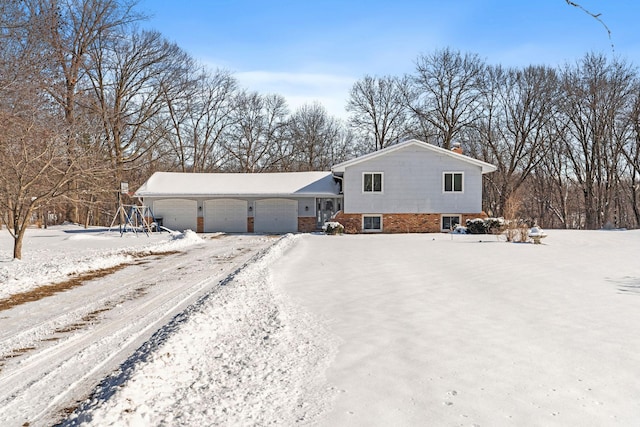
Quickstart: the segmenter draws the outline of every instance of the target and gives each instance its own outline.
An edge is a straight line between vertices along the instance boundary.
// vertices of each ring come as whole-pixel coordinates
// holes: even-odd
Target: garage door
[[[177,231],[183,231],[189,229],[197,232],[197,202],[192,200],[169,199],[155,201],[153,204],[153,213],[155,218],[162,218],[163,226],[169,229]]]
[[[247,201],[236,199],[216,199],[212,200],[208,200],[204,202],[204,232],[247,232]]]
[[[298,228],[298,203],[296,200],[284,199],[264,199],[255,202],[254,223],[254,228],[255,232],[270,233],[275,233],[296,232]]]

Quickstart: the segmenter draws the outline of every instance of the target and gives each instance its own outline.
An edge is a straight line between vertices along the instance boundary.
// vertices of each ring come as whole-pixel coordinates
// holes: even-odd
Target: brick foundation
[[[298,232],[309,233],[317,230],[317,222],[315,217],[298,217]]]
[[[461,225],[464,226],[466,225],[466,221],[472,219],[480,218],[484,219],[488,218],[488,215],[484,212],[480,212],[482,213],[472,214],[462,214],[461,217]]]
[[[204,218],[202,217],[197,217],[197,233],[203,233],[204,231]]]
[[[253,233],[254,231],[254,217],[247,217],[247,232],[249,233]]]
[[[361,232],[362,224],[361,214],[345,214],[341,211],[334,216],[334,221],[338,222],[343,225],[344,229],[344,233],[349,234],[355,234]]]
[[[439,232],[441,231],[440,220],[440,214],[384,214],[382,220],[383,228],[383,232],[388,233],[426,233]]]
[[[411,214],[404,213],[400,214],[382,214],[382,233],[428,233],[441,232],[441,214]],[[362,233],[362,214],[346,214],[340,212],[336,215],[335,220],[343,225],[347,234],[353,234]],[[482,217],[486,217],[485,213],[476,213],[472,214],[460,214],[461,218],[461,225],[465,224],[466,219],[470,219]]]

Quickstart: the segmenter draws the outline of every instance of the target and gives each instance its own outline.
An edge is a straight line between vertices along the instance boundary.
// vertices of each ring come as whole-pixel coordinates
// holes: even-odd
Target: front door
[[[329,222],[336,211],[335,199],[325,198],[316,199],[317,224],[318,228],[322,228],[325,222]]]

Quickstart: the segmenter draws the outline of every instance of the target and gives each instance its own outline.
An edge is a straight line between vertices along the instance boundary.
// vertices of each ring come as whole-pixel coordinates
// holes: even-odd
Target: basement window
[[[455,226],[460,224],[461,220],[461,219],[460,215],[442,215],[441,220],[441,230],[447,232],[452,231],[455,227]]]
[[[363,215],[362,220],[362,227],[363,231],[368,232],[377,232],[382,231],[382,215]]]

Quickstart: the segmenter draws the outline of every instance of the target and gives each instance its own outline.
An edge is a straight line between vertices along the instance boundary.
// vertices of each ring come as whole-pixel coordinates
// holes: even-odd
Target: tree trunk
[[[16,231],[14,239],[14,243],[13,258],[16,259],[22,259],[22,248],[23,240],[26,229],[27,228],[23,228],[19,230],[14,230]]]
[[[632,180],[631,191],[631,195],[632,209],[634,214],[635,220],[635,224],[636,228],[640,227],[640,209],[638,208],[637,191],[635,180]]]

